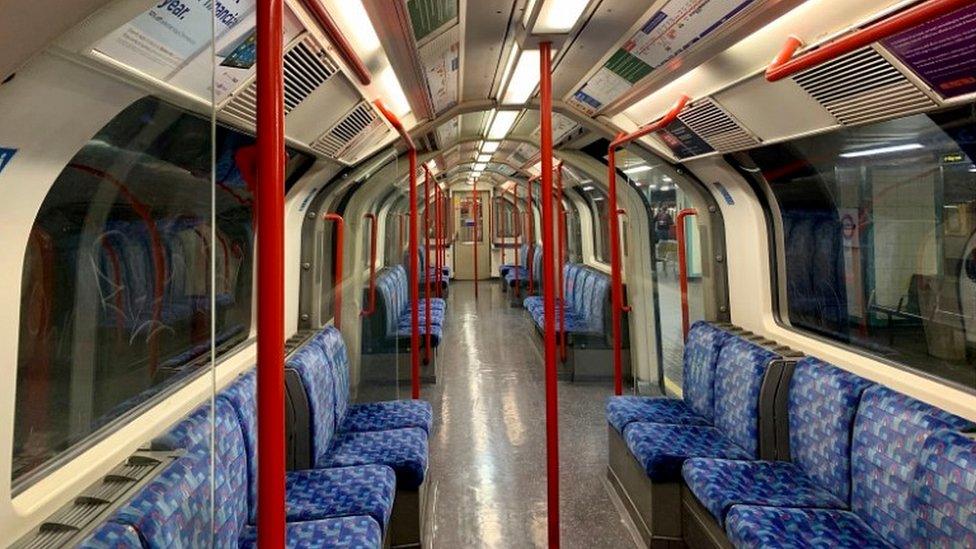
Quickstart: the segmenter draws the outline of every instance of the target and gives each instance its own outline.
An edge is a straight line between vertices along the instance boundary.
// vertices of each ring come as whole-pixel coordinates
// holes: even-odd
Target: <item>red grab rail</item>
[[[557,267],[559,324],[560,342],[560,359],[563,364],[567,359],[567,338],[565,330],[565,311],[566,307],[564,285],[564,271],[565,263],[564,250],[566,238],[566,212],[563,206],[563,162],[559,162],[557,166],[557,181],[556,185],[557,199],[557,211],[558,257]]]
[[[793,56],[802,45],[800,39],[792,36],[788,38],[781,51],[775,59],[768,67],[765,74],[767,81],[774,82],[796,74],[880,40],[909,29],[927,21],[947,14],[972,4],[974,0],[924,0],[916,5],[870,24],[849,34],[825,44],[795,58]]]
[[[687,276],[687,265],[685,233],[685,219],[690,216],[697,216],[697,211],[692,208],[680,210],[676,217],[676,236],[678,243],[678,252],[679,278],[681,302],[682,327],[684,339],[686,339],[689,331],[690,322],[689,317],[688,283]]]
[[[368,305],[361,313],[362,316],[370,316],[375,312],[376,300],[376,287],[375,282],[376,266],[377,244],[377,216],[371,212],[364,215],[364,219],[369,219],[371,223],[370,250],[370,265]]]
[[[542,261],[542,276],[545,336],[545,357],[547,482],[548,536],[549,548],[556,549],[560,548],[558,414],[557,358],[555,316],[555,287],[553,241],[553,162],[552,113],[551,42],[541,42],[540,46],[540,108],[541,130],[540,142],[541,162],[541,194],[543,241],[543,249],[550,259]]]
[[[617,200],[615,150],[640,138],[665,128],[675,120],[690,100],[688,96],[682,95],[672,108],[659,120],[643,127],[630,134],[618,134],[608,147],[608,195],[610,219],[609,228],[611,259],[612,327],[614,340],[613,355],[614,377],[614,390],[616,395],[621,395],[623,391],[622,378],[622,335],[621,331],[622,315],[624,309],[621,270],[619,223],[619,214]]]
[[[336,328],[341,330],[342,310],[342,288],[344,237],[344,219],[341,215],[333,213],[327,213],[323,215],[323,220],[334,222],[336,226],[336,258],[333,267],[333,306],[334,324]]]
[[[354,73],[362,85],[367,86],[371,84],[371,75],[368,69],[356,53],[346,37],[319,0],[300,0],[301,4],[314,18],[344,61]]]
[[[436,265],[436,294],[438,298],[442,297],[443,274],[442,257],[442,212],[441,193],[440,184],[435,181],[434,189],[435,217],[435,239],[436,253],[435,257]]]
[[[257,186],[256,190],[257,252],[260,259],[257,266],[257,404],[258,426],[258,498],[260,511],[257,521],[258,546],[264,548],[285,547],[285,476],[284,311],[285,306],[284,291],[284,206],[285,140],[283,55],[283,0],[268,0],[257,3],[256,14],[257,56]]]
[[[425,244],[424,263],[423,267],[424,271],[425,305],[425,345],[424,364],[429,364],[431,356],[431,283],[430,279],[431,263],[430,236],[430,184],[431,174],[429,169],[426,164],[422,166],[424,173],[424,232]]]
[[[472,195],[473,202],[472,211],[474,221],[473,254],[474,282],[474,294],[476,301],[478,298],[478,259],[480,244],[479,233],[478,235],[480,213],[478,210],[478,201],[477,178],[472,181],[473,190]]]
[[[388,110],[381,101],[377,100],[375,104],[379,111],[396,130],[407,147],[409,166],[409,202],[410,206],[409,221],[409,265],[408,280],[411,306],[411,393],[413,399],[420,399],[420,364],[419,299],[419,285],[418,266],[419,252],[417,198],[417,152],[416,147],[411,137],[395,114]]]

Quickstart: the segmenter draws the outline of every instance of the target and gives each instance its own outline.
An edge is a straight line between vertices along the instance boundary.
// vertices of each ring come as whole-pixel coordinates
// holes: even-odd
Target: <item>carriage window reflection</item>
[[[976,149],[976,116],[972,105],[928,115],[918,115],[758,149],[747,154],[772,188],[780,213],[785,299],[783,313],[792,325],[865,349],[878,356],[972,388],[976,387]]]

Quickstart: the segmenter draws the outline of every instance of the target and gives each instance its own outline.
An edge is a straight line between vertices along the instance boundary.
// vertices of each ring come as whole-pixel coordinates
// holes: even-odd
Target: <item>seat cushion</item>
[[[141,549],[143,546],[139,538],[138,534],[133,526],[110,521],[101,524],[87,537],[77,546],[81,549]]]
[[[848,511],[816,509],[785,508],[737,505],[729,511],[726,521],[726,532],[732,544],[739,549],[773,548],[782,549],[889,549],[893,547],[874,532],[855,514]]]
[[[374,549],[382,547],[383,535],[379,525],[371,517],[360,516],[329,519],[306,522],[290,523],[286,525],[286,548],[317,549],[337,548]],[[249,549],[257,546],[257,528],[249,527],[239,538],[239,547]]]
[[[717,428],[705,426],[682,426],[640,422],[636,422],[628,425],[624,430],[624,438],[630,451],[642,466],[650,479],[655,482],[672,482],[680,479],[682,465],[686,459],[694,457],[708,457],[734,459],[750,459],[751,455],[726,437]]]
[[[358,433],[344,433],[335,437],[332,447],[324,458],[316,462],[316,468],[340,467],[371,464],[385,465],[391,467],[396,473],[398,487],[408,489],[416,489],[423,483],[426,474],[428,459],[427,433],[418,428]]]
[[[693,410],[682,400],[663,397],[628,396],[613,396],[607,400],[606,409],[607,420],[617,431],[622,433],[626,426],[634,422],[644,422],[679,425],[694,425],[709,426],[708,421]]]
[[[288,522],[300,522],[330,518],[361,515],[371,517],[384,528],[388,525],[394,502],[396,487],[395,473],[391,468],[381,465],[362,465],[362,466],[294,471],[288,471],[286,478],[286,510]]]
[[[394,401],[372,402],[351,405],[340,428],[341,432],[358,432],[381,431],[404,428],[421,428],[429,435],[432,421],[432,410],[429,402],[421,400],[398,400]]]
[[[741,504],[766,506],[846,509],[846,503],[830,492],[819,486],[794,463],[779,461],[743,461],[705,458],[693,458],[686,461],[682,469],[682,475],[689,489],[720,524],[724,524],[726,514],[733,505]]]
[[[913,507],[917,510],[918,538],[924,539],[931,547],[949,547],[954,546],[976,547],[976,474],[976,440],[954,431],[940,430],[932,434],[926,441],[921,454],[920,462],[913,486]]]
[[[749,452],[753,458],[758,457],[759,445],[759,397],[768,366],[774,360],[780,358],[777,354],[747,340],[737,337],[731,337],[722,345],[715,370],[715,414],[714,425],[738,445]]]
[[[442,311],[432,310],[430,312],[432,326],[443,327],[445,313]],[[412,321],[411,311],[404,312],[398,320],[398,326],[410,326]],[[426,326],[426,310],[419,311],[419,322],[421,326]]]
[[[439,345],[441,339],[443,334],[443,327],[432,323],[430,331],[431,337],[431,345],[435,347]],[[411,323],[408,321],[399,323],[396,335],[400,338],[410,338],[412,334],[412,328]],[[422,338],[425,338],[427,332],[425,323],[421,320],[419,327],[419,332]]]

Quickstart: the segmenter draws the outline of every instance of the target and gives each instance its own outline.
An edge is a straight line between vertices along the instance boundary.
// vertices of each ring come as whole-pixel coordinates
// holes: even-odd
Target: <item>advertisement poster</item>
[[[570,102],[591,116],[622,95],[635,84],[703,38],[751,4],[755,0],[672,0],[650,18],[607,62],[603,67],[573,95]]]
[[[256,59],[255,40],[255,0],[162,0],[156,5],[113,32],[95,46],[94,51],[126,66],[209,101],[211,90],[211,77],[215,82],[214,99],[218,104],[225,99],[253,74]],[[284,40],[288,43],[301,32],[301,25],[290,11],[286,10]],[[211,56],[211,37],[215,30],[216,60]]]
[[[915,27],[908,31],[885,40],[881,43],[939,94],[944,98],[951,98],[976,92],[976,3],[967,7]]]

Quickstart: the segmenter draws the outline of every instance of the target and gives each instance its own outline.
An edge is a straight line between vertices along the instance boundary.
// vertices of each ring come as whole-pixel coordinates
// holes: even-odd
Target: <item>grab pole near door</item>
[[[623,394],[622,373],[622,314],[624,310],[622,275],[617,195],[615,151],[640,138],[665,128],[675,120],[690,100],[686,95],[682,95],[672,108],[659,120],[641,128],[630,134],[619,133],[610,144],[608,150],[608,195],[610,220],[609,228],[611,259],[611,276],[613,349],[614,391],[618,396]]]
[[[431,284],[430,276],[431,266],[430,231],[430,181],[432,177],[431,173],[426,164],[423,165],[424,175],[424,231],[425,245],[424,262],[423,266],[424,272],[425,304],[425,345],[424,364],[429,364],[431,357]]]
[[[335,328],[341,330],[342,310],[342,287],[343,265],[344,235],[344,220],[341,215],[333,213],[327,213],[323,215],[323,219],[335,223],[336,229],[336,248],[335,259],[333,269],[333,310],[334,324]]]
[[[395,114],[388,110],[380,100],[374,102],[377,108],[392,126],[396,129],[407,148],[409,167],[409,192],[408,197],[410,209],[409,218],[409,268],[408,279],[411,308],[411,334],[410,338],[411,356],[411,393],[413,399],[420,399],[420,351],[419,310],[419,287],[418,264],[419,256],[417,185],[417,152],[416,147],[411,137]]]
[[[258,495],[259,509],[257,526],[258,546],[262,549],[276,549],[285,546],[285,475],[284,300],[284,208],[285,138],[283,52],[283,0],[269,0],[258,3],[256,10],[257,62],[257,159],[256,222],[258,262],[257,270],[257,389],[258,441]]]
[[[552,131],[551,42],[541,42],[540,46],[540,108],[541,130],[540,142],[541,158],[541,198],[543,242],[542,283],[545,335],[545,373],[546,405],[548,542],[551,549],[558,549],[560,545],[558,410],[557,360],[555,315],[555,287],[553,242],[553,152]],[[531,196],[531,182],[529,190]]]
[[[473,252],[474,286],[474,294],[476,301],[478,298],[478,259],[480,244],[479,233],[478,235],[479,225],[478,196],[478,191],[477,187],[478,179],[476,178],[472,181],[473,189],[473,194],[472,211],[474,223],[474,235],[472,240],[474,244]]]
[[[678,246],[679,283],[680,287],[681,311],[682,327],[683,339],[687,339],[690,323],[689,312],[687,258],[685,224],[685,218],[692,216],[697,216],[697,211],[692,208],[680,210],[676,217],[676,235]]]

